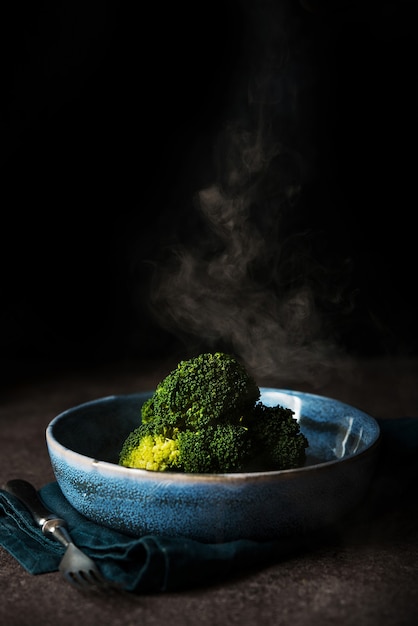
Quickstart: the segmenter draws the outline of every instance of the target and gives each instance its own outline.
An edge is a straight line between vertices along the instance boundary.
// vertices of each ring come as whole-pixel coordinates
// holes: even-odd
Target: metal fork
[[[119,587],[104,578],[94,561],[79,549],[73,542],[70,536],[66,522],[47,509],[43,504],[34,486],[25,480],[16,479],[6,482],[5,490],[17,497],[27,508],[45,536],[52,537],[63,545],[66,549],[63,557],[59,565],[59,570],[65,580],[81,591],[94,590],[106,590],[119,589]]]

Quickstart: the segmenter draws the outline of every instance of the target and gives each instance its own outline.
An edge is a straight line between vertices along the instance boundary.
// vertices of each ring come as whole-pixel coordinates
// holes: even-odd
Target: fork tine
[[[59,566],[60,571],[66,580],[78,588],[99,588],[108,590],[115,589],[119,589],[119,586],[112,582],[105,579],[99,570],[95,562],[78,548],[70,542]]]
[[[105,580],[97,570],[79,570],[77,571],[61,570],[61,573],[66,581],[79,589],[86,590],[105,590],[116,589],[116,586]]]

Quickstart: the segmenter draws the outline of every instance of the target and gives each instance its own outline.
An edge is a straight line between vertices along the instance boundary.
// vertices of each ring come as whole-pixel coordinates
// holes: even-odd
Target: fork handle
[[[58,517],[55,514],[45,507],[40,498],[37,491],[33,485],[27,481],[20,479],[14,479],[7,482],[5,486],[5,490],[19,499],[26,507],[31,514],[35,522],[41,529],[44,535],[52,537],[67,547],[69,543],[73,543],[68,532],[65,520]]]

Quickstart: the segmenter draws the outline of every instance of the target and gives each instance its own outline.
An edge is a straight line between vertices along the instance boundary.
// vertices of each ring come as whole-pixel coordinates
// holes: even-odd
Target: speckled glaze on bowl
[[[371,479],[378,451],[379,427],[374,419],[360,410],[331,398],[302,392],[261,387],[261,400],[268,405],[280,404],[293,410],[309,443],[305,466],[294,470],[214,475],[155,472],[122,467],[117,464],[119,451],[126,436],[140,422],[140,407],[152,392],[101,398],[69,409],[53,419],[46,429],[47,446],[56,479],[68,501],[82,514],[100,524],[136,536],[151,534],[187,537],[206,542],[228,541],[241,538],[270,539],[315,530],[334,522],[350,511],[364,496]]]

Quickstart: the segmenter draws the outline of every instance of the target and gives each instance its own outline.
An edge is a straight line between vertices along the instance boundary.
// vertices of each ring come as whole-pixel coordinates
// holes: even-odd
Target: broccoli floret
[[[308,442],[302,433],[292,411],[281,406],[269,407],[262,404],[258,386],[242,365],[231,356],[219,352],[202,354],[187,361],[181,361],[169,375],[157,385],[155,392],[141,407],[141,423],[125,440],[120,454],[119,463],[124,466],[157,471],[181,471],[191,473],[222,473],[242,471],[259,471],[287,469],[298,467],[303,463]]]
[[[240,471],[250,456],[252,448],[251,439],[247,428],[236,424],[221,423],[198,431],[187,430],[179,433],[178,438],[180,457],[180,463],[184,472],[215,473],[224,473]]]
[[[153,410],[154,401],[153,397],[151,397],[143,403],[141,410],[141,419],[142,423],[147,423],[153,420],[154,418],[154,408]]]
[[[222,423],[197,431],[191,430],[165,429],[152,423],[141,425],[129,434],[120,453],[119,464],[129,467],[158,471],[180,471],[196,473],[221,473],[239,471],[244,463],[248,458],[252,447],[247,428],[232,424]]]
[[[122,447],[119,457],[119,464],[128,467],[157,471],[181,471],[179,460],[179,450],[176,431],[172,429],[160,429],[160,432],[147,424],[141,424],[128,435]]]
[[[267,406],[259,402],[254,409],[254,420],[251,426],[254,446],[259,451],[251,460],[251,469],[268,470],[278,470],[295,468],[301,466],[305,459],[305,450],[308,445],[308,441],[302,433],[292,410],[279,405],[273,406]]]
[[[221,421],[239,424],[244,416],[253,409],[260,396],[260,391],[255,381],[235,358],[222,352],[201,354],[189,360],[181,361],[167,377],[158,384],[152,397],[143,404],[142,411],[142,422],[154,421],[182,429],[200,429]]]

